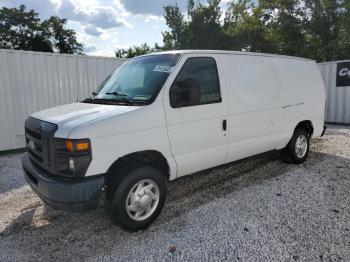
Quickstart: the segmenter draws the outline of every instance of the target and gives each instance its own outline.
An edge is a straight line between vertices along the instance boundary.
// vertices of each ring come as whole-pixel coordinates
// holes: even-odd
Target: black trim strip
[[[324,122],[329,125],[344,126],[350,126],[350,123],[336,122]]]

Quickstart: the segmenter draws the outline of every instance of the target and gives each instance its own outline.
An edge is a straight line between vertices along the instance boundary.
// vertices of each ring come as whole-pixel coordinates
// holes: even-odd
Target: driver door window
[[[173,108],[177,108],[222,102],[221,101],[220,87],[217,66],[215,61],[213,58],[205,57],[197,57],[193,58],[190,58],[186,61],[174,82],[170,90],[170,103]]]

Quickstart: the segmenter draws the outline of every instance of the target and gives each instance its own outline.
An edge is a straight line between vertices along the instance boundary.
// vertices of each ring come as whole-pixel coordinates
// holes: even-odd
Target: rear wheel
[[[309,152],[310,140],[310,134],[304,129],[296,129],[289,143],[285,149],[286,156],[286,160],[289,162],[296,164],[300,164],[304,162],[305,162]]]
[[[144,166],[132,170],[121,182],[116,189],[111,206],[111,216],[113,221],[123,228],[130,231],[136,231],[144,228],[151,224],[159,215],[164,205],[166,196],[166,177],[157,169],[150,166]]]

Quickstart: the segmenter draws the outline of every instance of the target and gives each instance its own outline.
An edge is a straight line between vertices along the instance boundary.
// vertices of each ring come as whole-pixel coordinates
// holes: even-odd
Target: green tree
[[[30,50],[51,52],[53,51],[51,47],[50,42],[42,36],[43,33],[38,15],[34,10],[27,11],[25,6],[23,4],[18,8],[5,8],[0,9],[0,48],[11,49]]]
[[[325,61],[350,58],[350,0],[261,0],[257,1],[251,0],[233,0],[228,3],[228,8],[225,14],[223,24],[221,21],[220,0],[207,0],[206,5],[193,0],[188,0],[187,15],[183,15],[177,6],[166,6],[164,18],[170,30],[163,32],[163,49],[186,49],[190,48],[197,49],[221,49],[271,53],[304,57],[314,59],[318,61]]]
[[[28,11],[24,5],[22,5],[18,8],[9,8],[3,7],[0,11],[0,48],[37,51],[67,53],[71,54],[74,53],[80,53],[82,50],[82,45],[77,40],[75,31],[65,28],[66,19],[61,19],[57,17],[52,17],[42,22],[40,20],[37,13],[33,10]]]
[[[274,48],[273,53],[305,57],[320,61],[328,61],[332,60],[345,59],[350,57],[350,50],[349,39],[350,35],[349,30],[350,25],[346,18],[349,16],[349,2],[345,0],[288,0],[284,1],[278,0],[259,0],[259,8],[263,9],[264,16],[264,28],[267,39]]]
[[[233,50],[256,52],[274,52],[276,48],[271,43],[271,39],[273,36],[270,29],[268,29],[266,25],[268,18],[263,9],[254,5],[253,1],[249,0],[238,0],[240,1],[230,3],[226,12],[223,26],[225,36],[224,41],[226,49]]]
[[[173,49],[182,49],[186,48],[187,44],[186,45],[187,40],[185,31],[186,25],[185,20],[184,22],[184,17],[181,13],[179,8],[176,4],[175,6],[168,6],[164,7],[165,13],[164,17],[166,21],[167,26],[170,28],[170,31],[163,32],[163,38],[164,48],[168,50]]]
[[[131,58],[142,55],[154,52],[162,51],[160,46],[156,44],[154,48],[152,48],[146,43],[145,43],[139,46],[134,46],[127,49],[118,49],[115,53],[116,57],[121,58]]]
[[[301,56],[305,55],[305,43],[306,39],[303,32],[304,20],[304,12],[298,0],[289,0],[285,1],[277,0],[263,0],[259,1],[259,5],[255,6],[252,0],[240,0],[237,2],[231,2],[229,7],[225,15],[225,19],[224,26],[226,39],[229,39],[229,49],[242,50],[257,52],[262,52]]]
[[[341,58],[340,51],[341,47],[339,42],[340,38],[345,38],[349,36],[347,32],[343,31],[344,35],[340,36],[341,24],[341,14],[340,9],[342,1],[334,0],[305,0],[306,11],[310,14],[306,24],[306,28],[309,38],[309,46],[310,52],[309,56],[320,61],[326,61],[339,59]]]
[[[189,21],[186,28],[187,32],[188,42],[189,40],[188,48],[201,49],[220,49],[223,47],[222,43],[223,37],[223,33],[222,28],[220,22],[221,13],[220,6],[220,0],[208,0],[206,5],[200,3],[196,5],[193,4],[193,1],[189,1],[189,7],[188,11]]]
[[[127,54],[127,49],[117,49],[115,52],[115,56],[118,58],[125,58]]]
[[[221,12],[220,7],[220,0],[207,0],[207,4],[200,4],[202,3],[195,4],[193,0],[188,0],[187,19],[185,20],[184,16],[177,5],[164,7],[165,13],[164,17],[166,21],[166,23],[170,30],[163,32],[163,41],[165,49],[217,49],[222,48],[223,32],[220,23]]]
[[[64,28],[67,22],[66,18],[65,20],[55,16],[51,16],[48,20],[43,21],[41,25],[43,29],[44,34],[50,41],[55,51],[61,53],[73,54],[76,53],[81,53],[83,48],[82,44],[77,41],[76,34],[74,30]]]
[[[345,0],[340,3],[340,7],[339,14],[340,12],[339,25],[338,42],[339,46],[338,55],[338,59],[350,58],[350,1]]]
[[[259,9],[263,9],[263,14],[262,19],[265,31],[265,38],[273,48],[274,52],[285,55],[300,56],[305,56],[307,50],[305,49],[306,37],[304,30],[304,26],[305,14],[302,1],[298,0],[287,0],[283,1],[279,0],[261,0],[259,3]]]

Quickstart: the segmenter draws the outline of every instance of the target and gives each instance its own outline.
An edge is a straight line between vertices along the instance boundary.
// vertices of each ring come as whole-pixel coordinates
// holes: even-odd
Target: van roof
[[[310,59],[298,57],[282,55],[271,54],[263,53],[249,52],[237,51],[217,50],[173,50],[169,51],[166,51],[148,54],[149,55],[171,54],[220,54],[235,55],[256,56],[271,57],[289,59],[299,60],[310,61],[314,62],[316,61]]]

